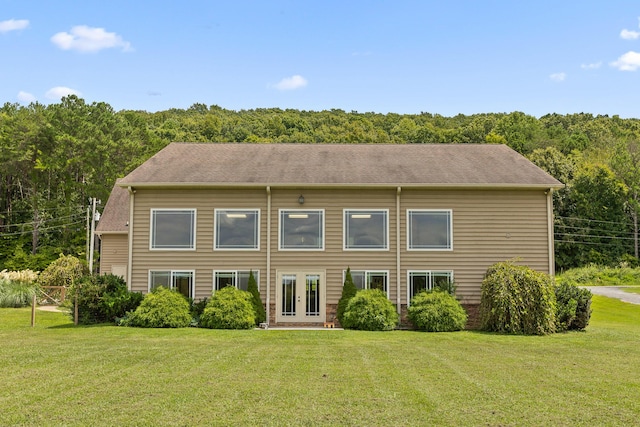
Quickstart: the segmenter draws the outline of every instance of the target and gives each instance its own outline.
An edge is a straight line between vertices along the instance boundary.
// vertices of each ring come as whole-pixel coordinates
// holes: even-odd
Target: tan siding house
[[[510,148],[501,145],[429,144],[401,145],[203,144],[172,143],[116,184],[96,232],[101,236],[101,271],[122,273],[133,291],[147,292],[158,284],[174,288],[194,299],[203,299],[224,286],[246,287],[249,270],[255,275],[272,324],[318,324],[332,319],[341,293],[345,270],[350,267],[358,287],[383,289],[401,312],[415,293],[443,282],[455,282],[459,300],[468,307],[479,304],[482,278],[490,264],[514,258],[539,271],[554,273],[552,192],[563,185]]]

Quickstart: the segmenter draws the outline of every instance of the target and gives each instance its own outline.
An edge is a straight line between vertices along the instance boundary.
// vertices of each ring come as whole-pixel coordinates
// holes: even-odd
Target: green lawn
[[[109,326],[74,327],[65,315],[38,311],[36,328],[30,328],[30,309],[0,309],[0,425],[361,425],[365,426],[436,425],[537,425],[637,425],[640,412],[640,307],[594,295],[592,323],[585,331],[541,337],[507,336],[475,332],[427,333],[400,331],[383,333],[329,330],[313,331],[217,331],[200,329],[150,330]]]
[[[625,292],[634,293],[640,294],[640,286],[635,286],[637,287],[625,287],[621,289]]]

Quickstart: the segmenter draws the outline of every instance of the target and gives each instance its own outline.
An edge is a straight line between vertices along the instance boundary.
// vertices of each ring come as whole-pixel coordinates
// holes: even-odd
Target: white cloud
[[[60,32],[51,37],[52,42],[61,49],[66,50],[74,50],[85,53],[91,53],[110,48],[122,48],[122,51],[133,51],[130,43],[123,40],[121,36],[112,32],[108,32],[103,28],[89,27],[85,25],[79,26],[74,26],[69,33],[65,32]]]
[[[598,63],[582,64],[581,63],[581,68],[584,69],[597,69],[601,67],[602,63],[603,62],[596,62]]]
[[[20,102],[27,103],[35,102],[37,100],[35,96],[33,94],[26,92],[22,91],[18,91],[17,98]]]
[[[621,39],[632,40],[639,39],[640,37],[640,32],[631,30],[623,29],[620,34]]]
[[[640,53],[632,51],[629,51],[621,56],[615,61],[610,63],[611,66],[619,70],[624,71],[636,71],[640,66]]]
[[[10,31],[21,30],[27,28],[29,24],[29,20],[21,20],[9,19],[11,20],[0,21],[0,33],[5,33]]]
[[[301,88],[307,86],[308,82],[305,78],[299,75],[295,75],[290,77],[284,78],[281,81],[274,85],[275,88],[279,90],[293,90]]]
[[[81,96],[81,94],[79,91],[66,87],[62,86],[58,86],[50,89],[46,92],[45,96],[49,99],[59,101],[63,97],[70,95],[74,95]]]
[[[566,73],[562,72],[558,73],[554,73],[549,76],[550,79],[555,82],[561,82],[565,80],[566,78]]]

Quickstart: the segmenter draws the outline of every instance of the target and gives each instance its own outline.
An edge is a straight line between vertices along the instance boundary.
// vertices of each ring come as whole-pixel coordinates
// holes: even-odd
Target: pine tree
[[[256,324],[258,325],[266,321],[266,314],[265,309],[262,302],[255,278],[251,269],[248,281],[248,286],[247,290],[251,293],[252,297],[252,301],[256,314]]]
[[[343,322],[343,315],[345,311],[350,299],[356,295],[357,289],[353,281],[351,273],[349,267],[348,267],[345,275],[345,279],[344,283],[341,297],[338,303],[336,314],[337,319],[343,327],[345,326]]]

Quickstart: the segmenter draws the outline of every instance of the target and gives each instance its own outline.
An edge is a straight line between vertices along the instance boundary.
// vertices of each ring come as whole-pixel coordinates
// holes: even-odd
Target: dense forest
[[[640,120],[580,113],[568,115],[550,114],[538,118],[519,112],[448,116],[426,113],[411,115],[347,112],[341,110],[311,111],[264,109],[233,111],[213,105],[195,104],[188,108],[154,112],[122,110],[117,112],[107,103],[88,103],[74,95],[46,106],[35,102],[28,106],[6,103],[0,109],[0,269],[43,269],[62,252],[85,259],[89,197],[95,197],[105,202],[116,178],[123,176],[172,141],[266,143],[376,143],[399,144],[432,143],[495,143],[506,144],[527,157],[565,184],[566,188],[555,193],[555,236],[557,269],[561,270],[590,263],[609,265],[638,264],[637,215],[640,208]]]

